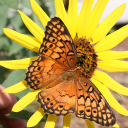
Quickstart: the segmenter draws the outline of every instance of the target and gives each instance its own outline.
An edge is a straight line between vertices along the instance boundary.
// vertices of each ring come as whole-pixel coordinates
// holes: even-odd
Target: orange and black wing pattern
[[[82,118],[90,120],[100,124],[104,126],[110,126],[114,125],[116,121],[115,116],[113,112],[105,99],[102,95],[94,85],[94,84],[87,79],[83,78],[80,78],[76,80],[76,105],[75,112],[76,116]]]
[[[46,86],[53,81],[59,76],[63,73],[64,69],[57,63],[53,61],[42,56],[39,56],[37,60],[33,61],[29,67],[27,72],[26,75],[26,79],[25,79],[28,85],[30,85],[31,88],[35,89],[35,90]]]
[[[41,105],[42,109],[43,107],[44,112],[51,114],[54,114],[58,116],[61,115],[66,115],[70,113],[73,113],[75,110],[75,97],[74,82],[65,80],[65,81],[62,82],[51,88],[47,88],[41,91],[38,95],[38,100]]]
[[[67,69],[70,69],[75,68],[77,60],[77,55],[75,47],[71,37],[66,27],[63,22],[59,18],[55,17],[48,22],[48,23],[46,27],[45,33],[45,37],[43,38],[43,42],[40,47],[39,52],[40,55],[47,57],[51,59],[61,65]]]

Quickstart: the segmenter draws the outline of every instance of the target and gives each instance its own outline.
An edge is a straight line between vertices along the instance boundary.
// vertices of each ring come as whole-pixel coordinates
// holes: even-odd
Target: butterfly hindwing
[[[36,60],[32,62],[28,69],[27,74],[26,72],[26,77],[25,79],[28,85],[30,85],[30,87],[34,89],[38,89],[46,86],[51,82],[57,78],[55,77],[57,77],[61,74],[63,73],[64,69],[58,64],[57,63],[42,56],[39,56]]]
[[[45,37],[43,38],[43,42],[40,47],[39,52],[40,55],[45,56],[52,59],[53,60],[58,63],[62,65],[67,69],[69,69],[74,68],[76,64],[77,58],[75,47],[73,43],[72,39],[66,27],[63,22],[59,18],[55,17],[48,22],[48,23],[46,27],[45,33]]]
[[[51,88],[47,88],[41,91],[38,95],[38,100],[41,105],[42,109],[43,107],[44,112],[51,114],[54,114],[58,116],[61,115],[66,115],[70,113],[73,113],[75,110],[75,96],[74,83],[71,82],[73,81],[64,81]]]
[[[114,125],[116,121],[115,116],[113,112],[107,102],[98,90],[93,84],[92,82],[91,82],[87,79],[79,78],[77,81],[76,90],[77,94],[76,99],[76,105],[75,112],[76,116],[81,118],[88,119],[95,122],[100,124],[104,126],[110,126]]]

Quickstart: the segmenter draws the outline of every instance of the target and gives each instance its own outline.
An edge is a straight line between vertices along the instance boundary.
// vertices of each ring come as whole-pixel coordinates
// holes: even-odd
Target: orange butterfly
[[[38,95],[38,101],[45,112],[50,114],[54,114],[58,116],[61,115],[67,115],[67,114],[75,112],[76,116],[82,118],[97,122],[98,123],[104,126],[107,126],[114,125],[116,121],[115,116],[110,107],[105,99],[99,91],[92,82],[83,75],[83,68],[81,67],[77,67],[77,52],[75,46],[71,37],[66,27],[60,18],[54,17],[48,23],[46,27],[45,36],[41,45],[39,49],[39,54],[42,56],[39,56],[37,60],[33,61],[29,67],[27,72],[26,75],[26,79],[25,79],[28,85],[32,88],[36,90],[44,87],[47,86],[47,88],[42,90]]]

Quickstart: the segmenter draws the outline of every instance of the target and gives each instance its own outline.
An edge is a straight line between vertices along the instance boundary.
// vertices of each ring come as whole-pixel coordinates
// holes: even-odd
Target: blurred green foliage
[[[11,40],[7,37],[6,36],[3,31],[3,28],[9,28],[14,30],[20,33],[26,34],[28,35],[32,35],[28,30],[22,21],[20,15],[17,11],[18,9],[27,15],[37,24],[43,29],[44,29],[37,17],[32,10],[30,2],[30,0],[0,0],[0,60],[12,60],[21,59],[33,56],[37,56],[39,54],[27,49],[15,42]],[[0,66],[0,84],[1,84],[5,87],[9,87],[19,82],[25,78],[25,76],[26,70],[10,70]],[[21,112],[8,114],[9,117],[16,118],[24,119],[27,121],[34,112],[38,109],[39,105],[36,101],[36,104],[35,102],[31,104],[22,111]],[[55,16],[55,9],[54,0],[36,0],[37,2],[47,14],[47,15],[51,17]],[[21,98],[31,90],[29,89],[27,89],[19,93],[15,94],[15,95],[19,100]],[[47,115],[45,115],[43,119],[41,121],[45,122],[47,118]],[[38,125],[34,127],[37,128],[35,127],[39,128],[39,125]]]

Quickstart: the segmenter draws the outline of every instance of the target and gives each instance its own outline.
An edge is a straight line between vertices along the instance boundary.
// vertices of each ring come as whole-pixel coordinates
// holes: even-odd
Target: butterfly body
[[[27,83],[31,88],[35,89],[39,89],[45,87],[38,95],[38,101],[45,113],[54,114],[58,116],[61,115],[65,116],[66,115],[75,112],[75,115],[80,118],[87,119],[94,121],[102,125],[107,126],[113,125],[116,121],[115,116],[107,102],[100,92],[95,86],[89,79],[92,76],[97,65],[96,66],[97,57],[91,45],[84,38],[74,40],[74,43],[66,27],[60,18],[54,17],[48,23],[46,27],[45,36],[41,45],[39,49],[39,54],[41,55],[37,60],[33,61],[31,65],[30,65],[26,74],[26,79],[25,79]]]

